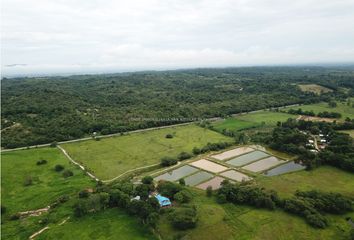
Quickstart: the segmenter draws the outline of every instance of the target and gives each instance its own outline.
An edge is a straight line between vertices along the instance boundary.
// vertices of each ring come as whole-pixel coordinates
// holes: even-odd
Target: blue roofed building
[[[158,195],[155,195],[155,198],[158,200],[160,207],[164,207],[172,205],[171,204],[171,200],[170,202],[169,198],[159,195],[161,194],[156,194]]]

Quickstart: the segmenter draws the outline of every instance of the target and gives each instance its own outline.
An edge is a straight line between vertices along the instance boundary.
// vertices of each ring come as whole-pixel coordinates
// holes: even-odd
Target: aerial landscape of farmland
[[[0,141],[1,228],[0,239],[13,240],[354,240],[354,1],[305,0],[289,1],[234,0],[212,1],[113,0],[99,1],[3,0],[1,4]]]

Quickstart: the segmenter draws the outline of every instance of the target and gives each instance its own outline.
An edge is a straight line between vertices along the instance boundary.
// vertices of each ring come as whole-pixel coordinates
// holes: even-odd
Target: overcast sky
[[[64,73],[143,70],[148,69],[170,69],[181,68],[284,64],[354,62],[354,0],[140,0],[107,0],[103,1],[91,0],[2,0],[1,29],[1,58],[2,73],[6,75],[36,73]]]

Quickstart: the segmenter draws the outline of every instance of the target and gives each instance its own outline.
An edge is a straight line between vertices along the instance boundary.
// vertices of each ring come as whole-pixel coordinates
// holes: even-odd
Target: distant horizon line
[[[107,68],[103,70],[96,69],[94,70],[87,70],[67,72],[55,72],[51,73],[49,72],[35,73],[3,74],[1,70],[1,79],[8,78],[20,78],[43,77],[67,77],[74,76],[97,75],[124,74],[140,73],[149,72],[156,72],[179,71],[191,70],[204,69],[220,69],[237,68],[270,67],[333,67],[347,67],[354,66],[354,61],[352,62],[336,62],[316,63],[312,63],[274,64],[263,64],[226,66],[210,66],[190,67],[152,68],[137,68],[129,70],[129,69],[122,70],[112,69]],[[16,63],[12,65],[17,65]]]

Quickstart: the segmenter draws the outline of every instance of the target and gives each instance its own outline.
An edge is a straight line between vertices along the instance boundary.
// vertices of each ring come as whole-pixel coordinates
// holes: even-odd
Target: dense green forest
[[[245,68],[202,69],[171,71],[126,73],[122,74],[88,75],[61,77],[42,77],[2,79],[1,83],[2,87],[1,92],[2,107],[1,111],[2,147],[11,148],[79,138],[94,133],[105,134],[190,121],[201,118],[223,116],[243,112],[298,103],[312,103],[337,99],[343,99],[349,96],[354,96],[354,67],[250,67]],[[335,91],[319,95],[299,90],[298,83],[316,83]]]

